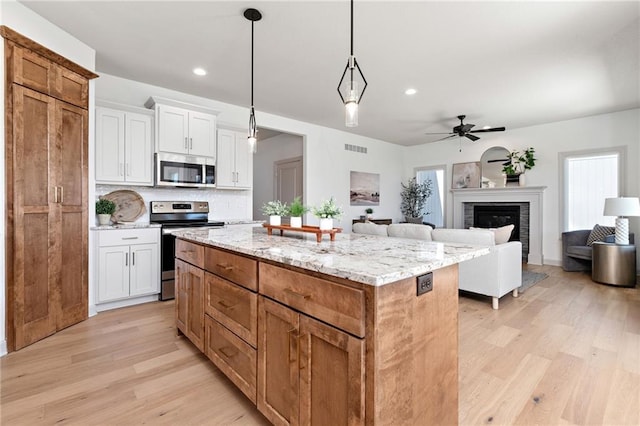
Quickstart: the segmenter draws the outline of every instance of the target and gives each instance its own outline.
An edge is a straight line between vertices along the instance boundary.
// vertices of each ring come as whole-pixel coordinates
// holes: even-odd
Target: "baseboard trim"
[[[7,342],[6,340],[2,340],[1,342],[0,340],[0,357],[7,355],[8,351],[7,350]]]
[[[111,302],[103,303],[95,305],[95,308],[98,313],[103,311],[125,307],[131,306],[139,304],[158,301],[158,293],[155,294],[127,299],[120,300]]]
[[[545,259],[544,262],[545,265],[558,266],[562,266],[562,261],[560,260],[549,259]]]

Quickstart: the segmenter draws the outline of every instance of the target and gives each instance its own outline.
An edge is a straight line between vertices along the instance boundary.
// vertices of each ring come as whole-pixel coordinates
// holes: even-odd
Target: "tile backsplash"
[[[96,198],[114,191],[127,189],[137,192],[144,200],[147,212],[135,222],[149,222],[149,206],[151,201],[208,201],[210,209],[209,216],[209,220],[239,220],[243,221],[252,219],[252,191],[246,190],[189,189],[181,188],[164,188],[116,185],[96,185]]]

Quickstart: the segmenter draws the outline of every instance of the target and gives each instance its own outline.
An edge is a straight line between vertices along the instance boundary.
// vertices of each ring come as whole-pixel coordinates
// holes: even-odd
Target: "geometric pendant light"
[[[257,133],[258,131],[255,117],[254,102],[254,26],[254,22],[259,20],[263,17],[258,10],[251,8],[244,10],[244,17],[250,21],[251,21],[251,100],[248,135],[248,148],[250,153],[257,153]]]
[[[360,68],[354,55],[354,47],[353,0],[351,0],[351,22],[350,26],[351,32],[350,55],[337,89],[341,99],[345,107],[345,123],[346,127],[358,127],[358,105],[364,93],[367,86],[367,82]],[[350,72],[347,78],[347,71]]]

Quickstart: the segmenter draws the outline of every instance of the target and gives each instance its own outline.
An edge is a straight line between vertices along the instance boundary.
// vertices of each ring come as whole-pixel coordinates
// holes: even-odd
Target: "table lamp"
[[[603,215],[606,216],[616,216],[615,227],[615,243],[621,245],[629,245],[629,226],[627,216],[640,216],[640,200],[636,197],[619,197],[617,198],[606,198]]]

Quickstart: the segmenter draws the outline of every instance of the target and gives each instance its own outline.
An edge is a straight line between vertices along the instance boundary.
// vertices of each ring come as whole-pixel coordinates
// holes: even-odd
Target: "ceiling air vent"
[[[360,153],[367,154],[367,148],[365,147],[349,144],[345,144],[345,150]]]

